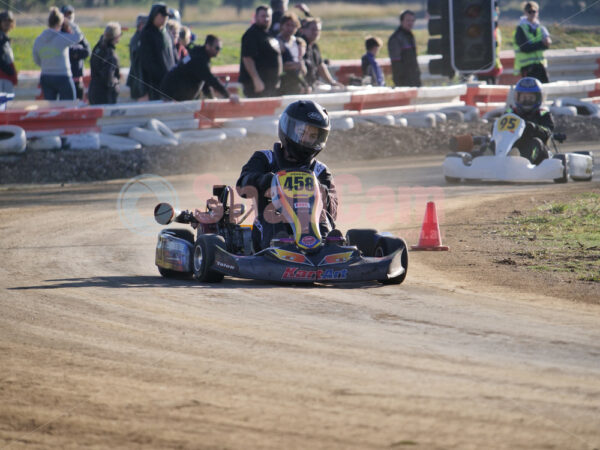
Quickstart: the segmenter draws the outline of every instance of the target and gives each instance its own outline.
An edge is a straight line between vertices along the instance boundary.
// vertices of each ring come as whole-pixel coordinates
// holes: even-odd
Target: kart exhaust
[[[182,211],[175,210],[169,203],[160,203],[155,206],[154,212],[154,217],[157,223],[161,225],[167,225],[172,223],[172,222],[189,224],[192,223],[197,222],[192,213],[186,210]]]

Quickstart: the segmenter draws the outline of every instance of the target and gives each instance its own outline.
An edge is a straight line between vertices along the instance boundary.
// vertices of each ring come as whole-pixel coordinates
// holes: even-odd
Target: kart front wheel
[[[567,183],[568,179],[568,165],[569,163],[568,158],[566,154],[559,153],[559,154],[552,155],[554,159],[560,159],[563,165],[563,169],[562,176],[553,180],[556,183]]]
[[[383,257],[391,254],[398,250],[401,250],[401,263],[404,270],[402,274],[395,277],[382,280],[378,280],[383,284],[401,284],[406,277],[408,268],[408,252],[406,242],[400,238],[386,236],[382,236],[378,240],[375,247],[374,254],[375,257]]]
[[[373,256],[376,242],[377,238],[377,230],[373,229],[349,229],[346,234],[346,239],[347,245],[351,245],[356,246],[361,253],[365,256]]]
[[[196,279],[201,282],[214,283],[222,281],[225,275],[212,270],[210,268],[214,260],[215,248],[218,245],[225,247],[224,239],[220,236],[212,234],[200,235],[197,238],[194,248],[193,257],[193,272]]]

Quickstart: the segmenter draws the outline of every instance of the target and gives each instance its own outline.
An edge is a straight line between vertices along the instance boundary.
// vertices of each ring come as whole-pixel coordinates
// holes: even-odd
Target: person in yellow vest
[[[523,77],[533,77],[544,83],[548,83],[549,81],[546,69],[547,62],[544,56],[544,51],[549,48],[552,41],[548,31],[545,27],[540,24],[538,16],[539,12],[539,6],[537,2],[533,1],[524,2],[524,10],[525,14],[522,18],[514,33],[513,42],[515,53],[514,71],[516,75],[520,75]]]

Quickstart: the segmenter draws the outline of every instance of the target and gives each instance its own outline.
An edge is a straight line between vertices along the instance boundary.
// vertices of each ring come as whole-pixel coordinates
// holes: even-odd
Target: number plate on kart
[[[286,172],[279,175],[279,181],[286,195],[293,198],[307,198],[313,196],[315,188],[314,177],[311,173],[293,171],[291,172]]]
[[[503,131],[514,132],[517,130],[522,119],[515,115],[509,114],[501,118],[498,124],[498,131],[502,132]]]

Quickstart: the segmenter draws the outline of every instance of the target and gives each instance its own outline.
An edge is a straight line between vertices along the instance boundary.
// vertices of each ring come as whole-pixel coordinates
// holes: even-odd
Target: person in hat
[[[14,93],[14,86],[18,85],[17,71],[14,64],[14,57],[8,34],[15,26],[15,22],[14,17],[11,11],[0,12],[0,92],[9,93]]]
[[[338,198],[332,174],[326,165],[315,158],[325,148],[330,128],[330,119],[328,113],[322,106],[311,100],[299,100],[289,104],[280,117],[278,129],[280,141],[275,143],[272,150],[263,150],[255,152],[243,167],[235,188],[243,198],[253,198],[257,207],[257,217],[252,228],[252,240],[255,251],[268,247],[272,238],[285,229],[285,224],[273,223],[265,213],[271,201],[267,194],[276,173],[282,170],[304,169],[313,171],[318,180],[323,197],[323,212],[319,220],[321,233],[327,235],[334,227],[337,216]]]
[[[167,18],[172,18],[170,13],[164,3],[157,3],[152,6],[147,22],[142,31],[140,37],[140,43],[139,54],[142,73],[142,78],[148,90],[149,100],[160,100],[162,96],[159,88],[162,80],[171,68],[175,66],[175,62],[174,47],[172,39],[166,28]]]
[[[64,17],[57,7],[50,7],[48,19],[48,27],[35,39],[32,51],[34,62],[41,68],[40,83],[45,100],[74,100],[76,96],[71,70],[68,50],[70,46],[79,43],[83,37],[78,28],[71,28],[72,33],[60,32],[64,21]]]
[[[139,50],[141,42],[140,39],[141,32],[145,25],[148,19],[148,17],[144,15],[138,15],[136,21],[136,31],[132,37],[129,44],[130,62],[130,68],[126,83],[126,84],[130,89],[131,100],[140,101],[148,100],[148,90],[142,78],[142,71]]]
[[[61,30],[62,32],[71,33],[81,33],[82,37],[79,43],[76,44],[69,47],[69,57],[71,68],[71,72],[76,92],[76,98],[82,100],[84,91],[83,75],[84,73],[84,62],[90,55],[90,45],[76,23],[75,22],[75,12],[73,6],[69,5],[66,5],[60,8],[64,17],[64,21]]]
[[[119,91],[120,76],[119,61],[115,48],[122,35],[120,23],[116,22],[109,22],[107,25],[103,34],[94,48],[90,62],[91,68],[91,79],[88,94],[90,104],[116,104]]]

